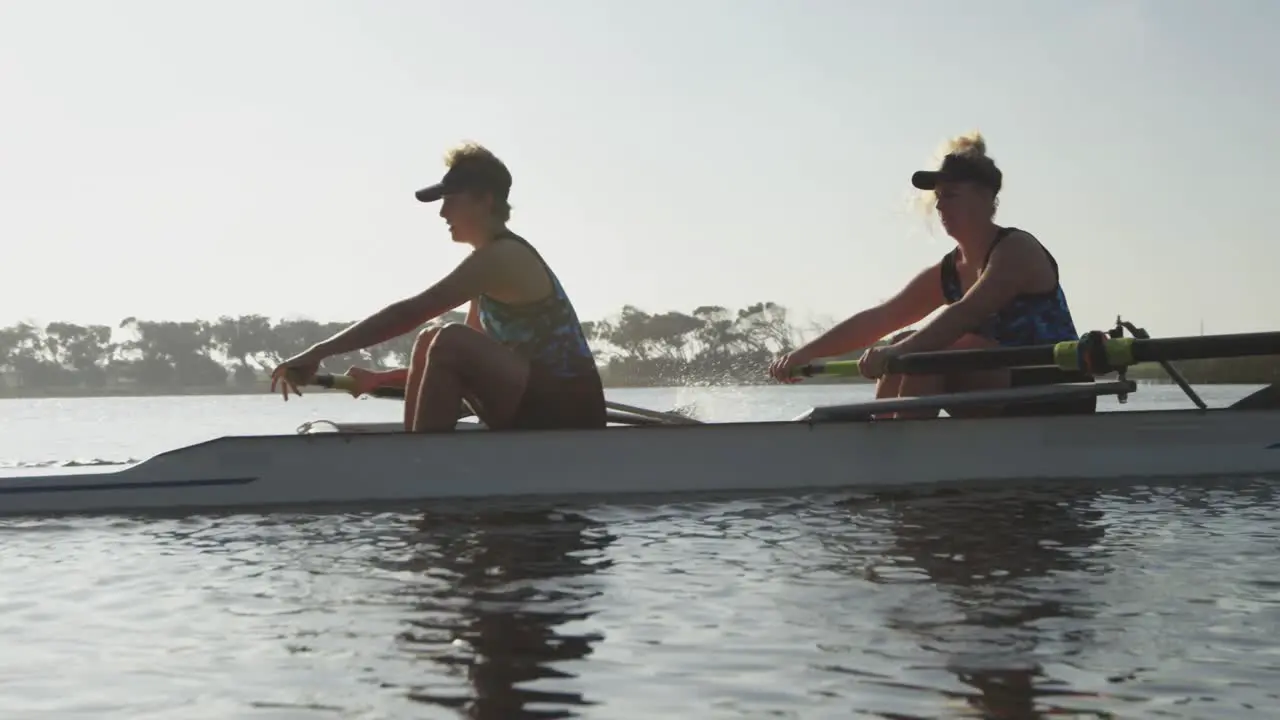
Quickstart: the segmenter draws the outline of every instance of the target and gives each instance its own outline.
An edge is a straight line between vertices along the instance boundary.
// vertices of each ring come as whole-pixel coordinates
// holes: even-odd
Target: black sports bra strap
[[[1004,238],[1016,229],[1012,227],[1002,227],[997,233],[988,249],[986,256],[983,263],[982,268],[984,271],[989,263],[993,251]]]
[[[1003,227],[997,234],[989,248],[983,266],[984,271],[995,248],[1003,238],[1015,231],[1018,228],[1010,227]],[[1060,274],[1058,264],[1052,253],[1040,242],[1041,249],[1049,260],[1054,270],[1055,275],[1055,279],[1059,279]]]
[[[943,296],[948,304],[959,298],[952,296],[952,290],[960,292],[960,282],[956,266],[955,255],[958,248],[944,254],[941,260],[939,268],[940,272],[939,279]]]

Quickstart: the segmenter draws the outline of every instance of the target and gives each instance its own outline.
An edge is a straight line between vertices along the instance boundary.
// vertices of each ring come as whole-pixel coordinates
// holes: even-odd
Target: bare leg
[[[902,377],[898,397],[920,397],[941,394],[947,391],[947,377],[939,375],[910,375]],[[919,409],[915,410],[902,410],[895,413],[895,419],[927,419],[936,418],[940,412],[936,409]]]
[[[877,386],[877,397],[920,397],[942,394],[946,392],[960,392],[1010,387],[1010,370],[996,370],[945,375],[888,375],[882,378],[883,387]],[[982,349],[995,347],[996,343],[988,338],[972,334],[966,334],[950,346],[948,350]],[[998,415],[1002,407],[987,407],[947,408],[947,413],[953,417],[984,417]],[[937,417],[938,410],[914,410],[883,414],[898,419],[925,419]],[[896,342],[910,333],[902,333],[892,339]]]
[[[427,352],[440,327],[423,330],[418,336],[412,350],[409,365],[409,370],[405,386],[404,419],[406,431],[411,430],[413,426],[413,420],[416,416],[420,389],[427,361]]]
[[[941,376],[909,376],[898,374],[888,374],[877,380],[876,399],[890,399],[902,397],[910,397],[940,393],[945,386],[945,379]],[[915,411],[899,411],[872,415],[877,419],[925,419],[937,416],[937,411],[917,410]]]
[[[889,374],[880,378],[877,384],[876,399],[882,399],[939,394],[945,390],[945,379],[941,376],[912,376],[897,374]],[[918,410],[914,411],[900,411],[874,415],[878,419],[926,419],[936,417],[939,412],[935,410]],[[890,343],[896,343],[911,335],[915,331],[907,330],[890,337]]]
[[[455,372],[434,361],[428,352],[428,362],[429,372],[425,372],[420,387],[412,423],[408,429],[413,432],[437,432],[450,431],[455,428],[464,396],[463,378],[460,373]]]
[[[888,399],[900,397],[900,390],[903,383],[904,376],[899,374],[887,374],[877,379],[875,397],[877,399]]]
[[[422,366],[413,417],[408,429],[414,432],[436,432],[454,429],[463,399],[471,396],[477,400],[477,412],[482,413],[482,419],[491,429],[507,428],[512,424],[528,383],[530,372],[528,362],[483,333],[462,324],[449,324],[440,329],[428,346]]]
[[[1011,386],[1012,371],[1008,369],[958,373],[947,378],[946,390],[950,392],[966,392],[1007,388]],[[948,414],[953,417],[974,418],[1000,416],[1004,406],[996,405],[947,408]],[[964,336],[953,345],[953,349],[982,349],[998,347],[997,343],[985,337],[970,334]]]

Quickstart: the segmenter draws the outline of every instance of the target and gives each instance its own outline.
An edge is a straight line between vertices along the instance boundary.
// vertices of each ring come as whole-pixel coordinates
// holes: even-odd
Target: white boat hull
[[[589,431],[488,431],[430,435],[346,432],[225,438],[171,451],[116,472],[0,479],[0,515],[92,514],[142,511],[173,512],[308,508],[322,506],[388,506],[411,511],[417,503],[434,500],[695,493],[753,493],[919,486],[937,483],[1058,479],[1084,481],[1280,474],[1280,410],[1221,410],[1105,412],[1096,415],[962,420],[735,423],[611,428]]]

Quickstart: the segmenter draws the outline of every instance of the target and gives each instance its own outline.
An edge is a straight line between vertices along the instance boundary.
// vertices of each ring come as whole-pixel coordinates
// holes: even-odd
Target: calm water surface
[[[532,506],[493,514],[465,506],[440,506],[397,514],[213,516],[174,520],[116,518],[0,522],[0,634],[0,718],[746,718],[750,717],[1273,718],[1280,691],[1280,577],[1277,480],[1260,479],[1116,487],[1057,484],[1030,491],[816,495],[705,503]],[[15,466],[91,458],[122,459],[229,432],[285,432],[314,417],[372,419],[395,417],[390,404],[325,397],[282,403],[255,397],[0,402],[0,462]],[[639,391],[611,393],[617,400],[660,408],[692,403],[705,419],[791,417],[821,397],[812,389],[762,388],[730,391]],[[1129,407],[1180,402],[1176,388],[1153,388]],[[1248,389],[1214,388],[1205,399],[1220,405]],[[865,388],[835,389],[856,398]]]

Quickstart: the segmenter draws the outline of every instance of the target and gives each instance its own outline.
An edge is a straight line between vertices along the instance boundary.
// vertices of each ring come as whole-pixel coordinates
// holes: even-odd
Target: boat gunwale
[[[862,418],[835,419],[816,421],[789,419],[767,420],[741,420],[694,424],[666,424],[585,428],[486,429],[482,432],[411,433],[400,431],[293,433],[243,435],[224,435],[160,452],[127,467],[137,467],[151,460],[210,445],[244,441],[261,442],[356,442],[363,438],[384,437],[406,438],[402,442],[438,441],[446,438],[452,442],[465,442],[464,438],[471,438],[478,442],[488,441],[480,439],[511,436],[596,435],[603,433],[632,432],[656,433],[673,431],[692,432],[717,432],[739,428],[773,428],[782,427],[812,430],[819,426],[876,426],[887,425],[953,423],[963,425],[1040,422],[1054,423],[1058,421],[1111,423],[1124,418],[1160,416],[1195,417],[1226,414],[1239,415],[1280,415],[1280,408],[1235,408],[1229,405],[1204,409],[1194,408],[1108,410],[1085,414],[1049,414],[1038,416],[1018,416],[905,418],[881,421]]]

